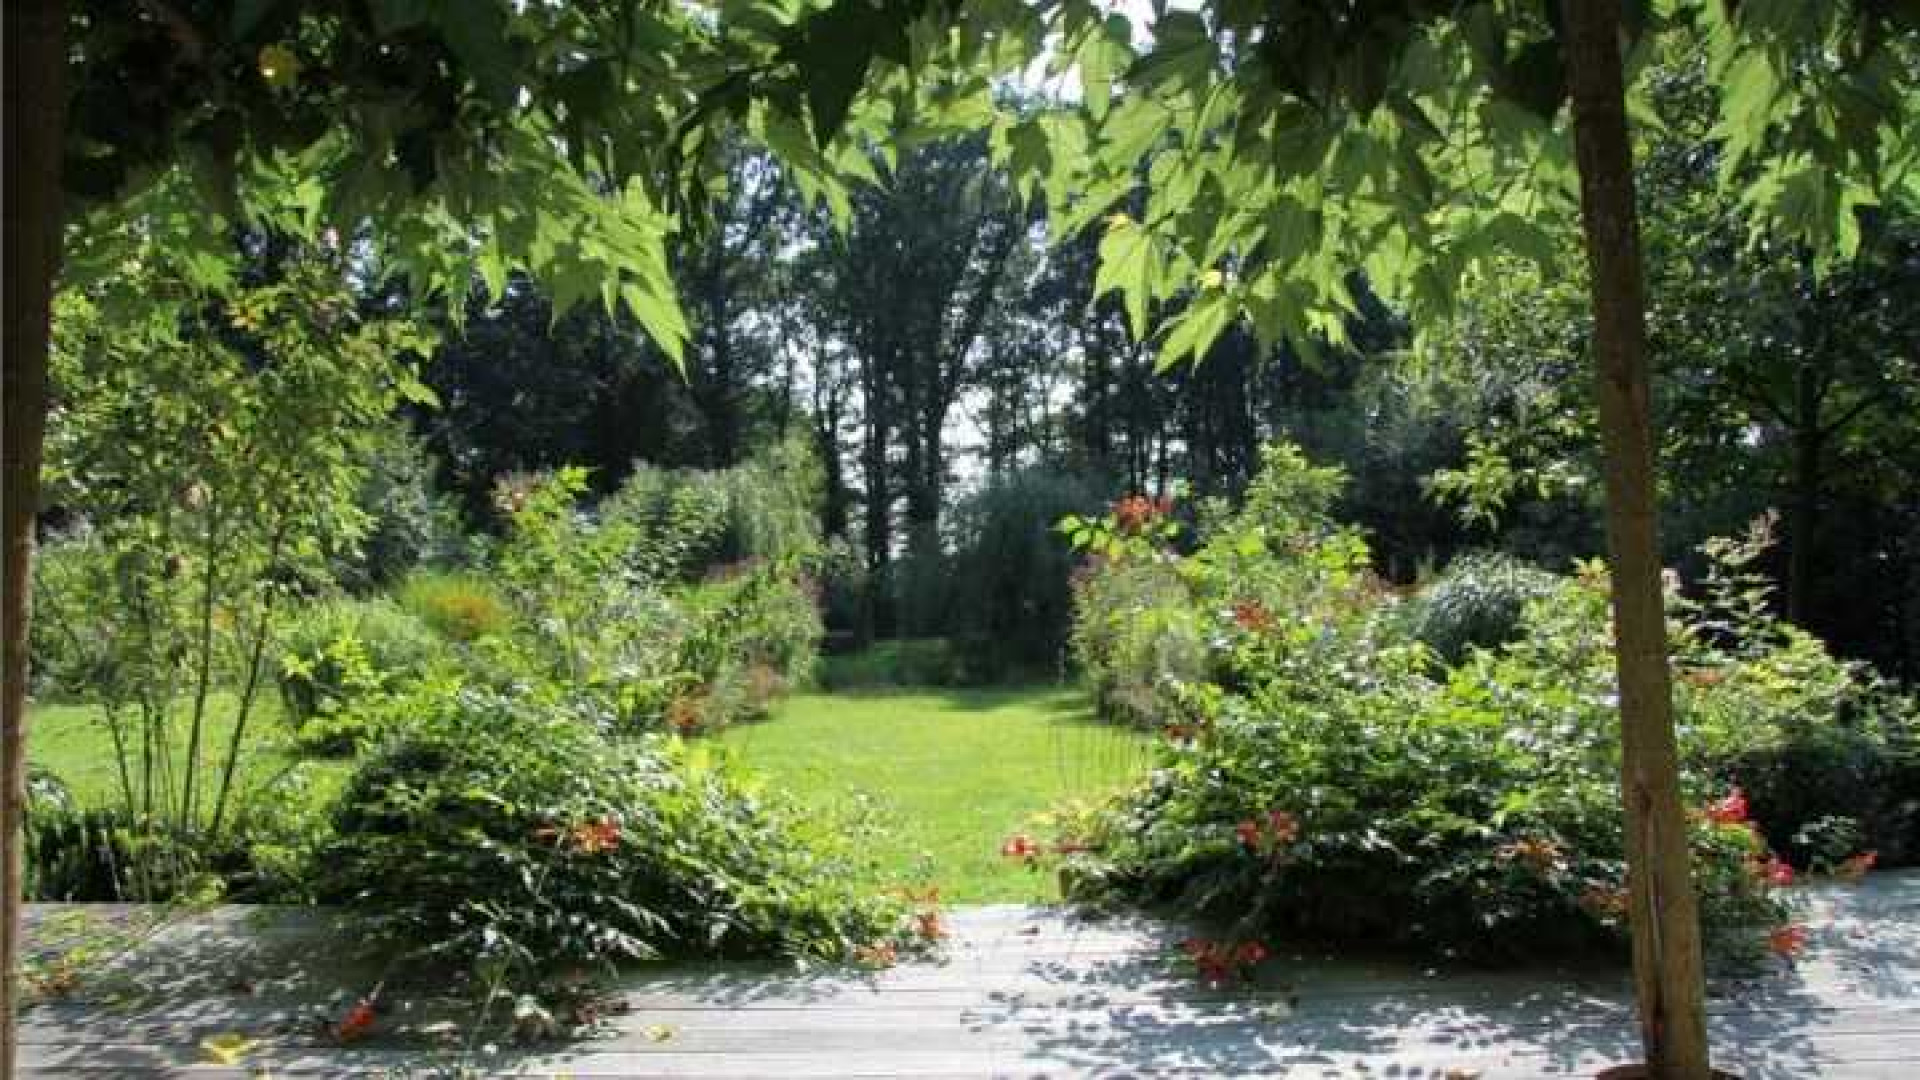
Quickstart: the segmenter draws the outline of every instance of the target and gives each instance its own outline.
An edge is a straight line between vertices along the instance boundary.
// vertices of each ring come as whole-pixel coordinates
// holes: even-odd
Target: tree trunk
[[[1658,542],[1646,332],[1631,150],[1625,116],[1618,0],[1589,0],[1565,6],[1567,63],[1593,310],[1597,395],[1603,448],[1622,750],[1622,776],[1634,969],[1644,1048],[1650,1074],[1660,1080],[1707,1080],[1710,1076],[1704,1014],[1704,983],[1696,896],[1679,785]]]
[[[868,576],[861,607],[862,623],[858,636],[867,642],[883,633],[883,599],[889,588],[892,535],[891,528],[892,494],[890,489],[887,439],[891,430],[884,378],[879,372],[879,359],[869,353],[860,357],[862,372],[863,445],[861,455],[864,489],[864,538]]]
[[[59,0],[8,3],[5,14],[5,138],[4,373],[0,377],[0,423],[4,423],[0,494],[4,501],[4,562],[0,620],[5,659],[0,665],[0,933],[0,1080],[10,1080],[15,1074],[25,781],[31,568],[48,392],[47,372],[52,284],[59,262],[62,216],[60,171],[65,102],[65,9]]]

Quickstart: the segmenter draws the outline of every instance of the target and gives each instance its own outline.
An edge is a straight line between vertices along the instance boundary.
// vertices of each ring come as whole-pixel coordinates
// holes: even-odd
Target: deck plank
[[[163,922],[132,906],[46,905],[29,913],[30,941],[45,945],[90,919],[139,928],[138,944],[98,978],[22,1017],[23,1076],[233,1079],[268,1070],[273,1077],[373,1076],[466,1063],[480,1076],[597,1078],[1166,1076],[1393,1077],[1397,1080],[1445,1080],[1449,1070],[1490,1080],[1584,1076],[1636,1052],[1627,978],[1619,970],[1553,969],[1492,972],[1300,951],[1270,960],[1257,984],[1210,991],[1171,962],[1182,930],[1144,917],[1092,920],[1057,910],[1004,907],[954,911],[946,955],[870,974],[727,968],[633,971],[617,987],[626,1010],[605,1037],[469,1057],[392,1040],[354,1048],[331,1045],[321,1018],[378,979],[379,967],[353,957],[333,919],[313,910],[221,908]],[[1717,985],[1709,1009],[1718,1062],[1753,1079],[1907,1080],[1920,1074],[1920,873],[1873,874],[1861,887],[1823,886],[1802,895],[1813,948],[1791,972]],[[202,1040],[234,1030],[255,1040],[242,1067],[209,1064]],[[384,1031],[463,1011],[419,986],[417,1008],[382,1020]]]

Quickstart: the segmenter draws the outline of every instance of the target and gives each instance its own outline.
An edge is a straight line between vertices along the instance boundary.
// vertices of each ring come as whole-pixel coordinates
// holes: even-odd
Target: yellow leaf
[[[1211,269],[1201,275],[1201,287],[1210,289],[1219,288],[1224,284],[1225,276],[1221,270]]]
[[[1130,216],[1124,212],[1116,212],[1105,219],[1109,231],[1117,231],[1132,227],[1134,223]]]
[[[671,1025],[653,1025],[645,1029],[645,1035],[648,1040],[655,1043],[661,1043],[669,1041],[675,1037],[676,1029]]]
[[[238,1032],[226,1032],[210,1036],[201,1043],[201,1048],[211,1062],[223,1065],[237,1065],[253,1047],[253,1041]]]

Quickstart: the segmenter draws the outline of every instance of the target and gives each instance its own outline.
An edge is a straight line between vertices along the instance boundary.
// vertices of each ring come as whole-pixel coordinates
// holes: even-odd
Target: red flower
[[[1758,864],[1759,873],[1762,879],[1770,885],[1778,887],[1785,887],[1794,883],[1795,873],[1791,865],[1770,853],[1764,862]]]
[[[1594,885],[1589,887],[1582,895],[1579,901],[1580,906],[1590,914],[1601,919],[1616,919],[1622,917],[1626,911],[1629,897],[1625,889],[1613,886]]]
[[[621,825],[610,817],[603,817],[597,821],[582,823],[572,827],[568,834],[572,850],[576,853],[590,855],[610,851],[618,847],[622,837]]]
[[[1257,852],[1265,851],[1278,857],[1284,848],[1297,840],[1300,830],[1298,821],[1291,813],[1283,810],[1271,810],[1262,819],[1242,821],[1235,826],[1235,832],[1241,844],[1249,850]]]
[[[861,966],[876,970],[891,967],[897,962],[898,957],[896,947],[887,941],[876,944],[856,946],[853,951],[854,960]]]
[[[1205,983],[1216,986],[1235,976],[1245,977],[1248,969],[1264,960],[1268,954],[1265,946],[1257,942],[1244,942],[1236,945],[1199,938],[1188,938],[1180,946],[1194,964],[1196,972]]]
[[[1277,844],[1288,844],[1297,839],[1299,832],[1298,822],[1291,813],[1281,810],[1273,810],[1268,813],[1268,828]]]
[[[1164,496],[1154,500],[1138,493],[1118,499],[1113,505],[1112,512],[1117,529],[1122,533],[1131,534],[1140,533],[1157,518],[1167,515],[1172,511],[1172,499]]]
[[[1235,828],[1241,843],[1249,849],[1258,849],[1261,837],[1261,828],[1256,822],[1249,820],[1240,822]]]
[[[339,1042],[351,1042],[363,1037],[368,1033],[375,1023],[376,1019],[374,1004],[370,998],[363,998],[354,1005],[336,1026],[335,1035]]]
[[[1234,604],[1232,608],[1232,619],[1241,629],[1256,633],[1263,633],[1272,629],[1276,621],[1272,612],[1258,601],[1244,600]]]
[[[1789,925],[1773,929],[1769,936],[1768,946],[1776,955],[1791,958],[1803,950],[1807,941],[1807,931],[1805,927],[1797,925]]]
[[[1534,836],[1525,838],[1503,846],[1495,852],[1499,857],[1524,863],[1536,872],[1546,873],[1560,867],[1563,851],[1556,842],[1547,838]]]
[[[924,941],[936,941],[946,938],[948,934],[941,912],[935,908],[914,913],[915,934]]]
[[[1041,855],[1041,847],[1027,834],[1015,834],[1002,843],[1000,854],[1005,857],[1029,860]]]
[[[1874,867],[1877,861],[1877,851],[1868,850],[1850,857],[1842,862],[1836,870],[1836,875],[1849,880],[1858,880]]]
[[[1194,738],[1198,731],[1195,725],[1184,723],[1168,723],[1163,728],[1163,734],[1172,741],[1185,742]]]
[[[1749,809],[1748,802],[1742,790],[1736,787],[1723,799],[1709,804],[1705,809],[1705,815],[1710,822],[1723,825],[1740,824],[1747,822]]]

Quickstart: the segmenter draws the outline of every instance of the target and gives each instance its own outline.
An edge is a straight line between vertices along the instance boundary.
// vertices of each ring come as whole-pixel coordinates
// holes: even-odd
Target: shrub
[[[950,579],[963,585],[952,592],[952,607],[946,617],[973,664],[995,679],[1017,672],[1056,671],[1068,639],[1073,609],[1070,580],[1075,556],[1054,527],[1066,515],[1087,512],[1098,502],[1088,485],[1056,471],[1035,468],[994,480],[959,504],[952,516],[955,548],[949,567]]]
[[[1617,779],[1618,761],[1607,665],[1582,662],[1580,643],[1528,639],[1532,652],[1479,653],[1442,683],[1425,674],[1421,648],[1388,637],[1347,637],[1345,663],[1297,669],[1274,657],[1265,663],[1274,676],[1242,692],[1186,693],[1200,713],[1193,735],[1169,742],[1151,784],[1126,803],[1083,886],[1237,919],[1245,932],[1396,942],[1495,960],[1518,960],[1550,951],[1604,947],[1620,939],[1625,864]],[[1785,913],[1758,869],[1769,855],[1760,833],[1702,823],[1694,835],[1709,931],[1722,964],[1750,964]],[[1699,769],[1690,773],[1690,790],[1701,805],[1725,792]],[[1285,822],[1285,843],[1268,836],[1276,820]]]
[[[359,455],[363,472],[354,504],[365,519],[365,531],[349,549],[335,553],[332,570],[335,582],[356,593],[393,584],[416,566],[456,556],[461,543],[457,510],[450,499],[434,490],[432,458],[422,442],[408,430],[405,421],[394,417],[373,431]]]
[[[410,575],[397,593],[396,600],[402,608],[449,641],[465,643],[506,632],[511,625],[511,613],[505,600],[490,583],[473,574],[436,571],[421,571]]]
[[[1097,712],[1107,720],[1156,727],[1173,721],[1179,710],[1175,688],[1206,679],[1210,661],[1203,618],[1195,611],[1188,588],[1173,565],[1165,561],[1136,559],[1096,565],[1075,580],[1076,619],[1071,640],[1074,658],[1091,687]]]
[[[1365,545],[1324,517],[1330,486],[1293,453],[1277,452],[1240,513],[1208,512],[1203,544],[1187,558],[1129,542],[1088,572],[1075,642],[1117,683],[1157,678],[1154,706],[1169,724],[1160,766],[1091,833],[1073,837],[1069,877],[1080,894],[1165,902],[1238,922],[1237,935],[1290,934],[1396,942],[1502,960],[1622,941],[1625,862],[1605,570],[1587,565],[1576,578],[1546,578],[1503,647],[1467,649],[1456,667],[1434,669],[1429,650],[1365,571]],[[1791,843],[1762,797],[1728,796],[1735,763],[1767,745],[1803,746],[1819,730],[1879,761],[1892,744],[1884,707],[1872,723],[1840,704],[1858,693],[1855,676],[1803,636],[1727,632],[1726,618],[1680,620],[1675,647],[1685,666],[1715,674],[1682,686],[1680,726],[1686,789],[1699,810],[1693,837],[1707,936],[1718,962],[1743,966],[1762,956],[1786,913],[1774,883],[1787,874],[1768,842]],[[1199,675],[1158,674],[1147,664],[1159,642],[1197,636],[1205,643]]]
[[[355,706],[393,690],[424,673],[443,650],[433,631],[387,598],[367,600],[334,599],[316,602],[296,611],[286,621],[278,639],[278,682],[287,721],[301,745],[319,753],[347,753],[374,735],[369,722],[374,713]]]
[[[200,890],[213,879],[204,872],[205,858],[192,839],[175,828],[128,815],[124,809],[45,806],[29,814],[24,833],[25,895],[34,900],[54,902],[164,902]]]
[[[809,683],[823,628],[812,594],[803,584],[766,565],[745,567],[729,580],[717,581],[687,594],[682,602],[691,614],[691,629],[678,644],[665,712],[656,718],[680,732],[715,729],[735,722],[763,717],[773,700],[792,686]]]
[[[1702,546],[1708,568],[1701,597],[1677,602],[1683,618],[1675,645],[1677,698],[1691,756],[1703,770],[1748,792],[1758,822],[1801,866],[1822,862],[1821,843],[1803,837],[1810,826],[1843,821],[1890,867],[1920,860],[1920,702],[1895,690],[1865,664],[1835,658],[1817,638],[1773,616],[1769,603],[1772,584],[1748,568],[1772,542],[1770,516],[1761,518],[1744,537],[1711,540]]]
[[[512,641],[490,642],[477,659],[492,683],[558,681],[591,698],[628,730],[702,731],[763,714],[774,693],[807,680],[822,632],[813,590],[800,575],[798,560],[741,559],[711,568],[704,583],[686,584],[689,554],[722,516],[724,501],[714,502],[721,474],[644,471],[593,515],[582,511],[574,500],[585,486],[579,470],[561,470],[553,475],[512,479],[502,487],[502,501],[513,517],[510,534],[500,553],[500,572],[520,616]]]
[[[449,962],[519,980],[562,965],[604,965],[656,956],[755,954],[833,959],[888,931],[894,913],[888,902],[857,893],[832,852],[802,840],[788,811],[752,796],[703,753],[672,740],[611,742],[596,734],[596,718],[572,708],[468,690],[415,700],[416,723],[360,766],[342,797],[335,819],[336,838],[324,856],[324,897],[350,905],[374,936]]]
[[[1500,553],[1485,552],[1460,556],[1404,609],[1413,636],[1430,647],[1447,664],[1459,664],[1470,648],[1492,648],[1512,642],[1519,633],[1526,604],[1551,592],[1555,576]]]
[[[825,646],[828,652],[844,652],[864,644],[861,636],[869,632],[867,604],[872,586],[863,551],[845,537],[836,536],[828,539],[813,562],[812,573],[819,586],[822,618],[827,631]]]

